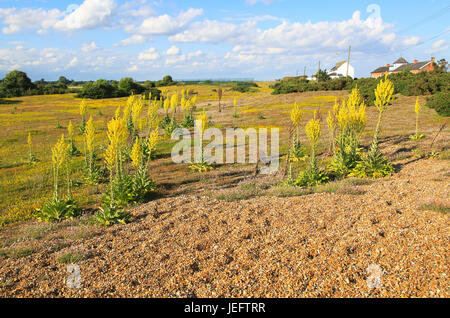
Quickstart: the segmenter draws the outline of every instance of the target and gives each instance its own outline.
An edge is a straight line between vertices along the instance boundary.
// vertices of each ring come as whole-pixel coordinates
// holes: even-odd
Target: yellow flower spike
[[[333,115],[331,111],[329,111],[328,114],[327,121],[327,125],[330,131],[333,131],[335,127],[335,120]]]
[[[303,117],[303,112],[299,105],[296,103],[295,103],[291,112],[291,120],[294,125],[294,126],[298,127],[301,123],[301,121]]]
[[[139,167],[141,163],[142,155],[140,143],[139,138],[136,138],[136,140],[132,148],[131,155],[131,157],[132,163],[135,168]]]
[[[169,98],[167,98],[164,100],[164,104],[163,106],[166,113],[167,113],[171,105],[171,102]]]
[[[375,90],[375,105],[381,114],[382,113],[386,110],[386,109],[388,105],[391,101],[393,96],[394,90],[394,86],[392,82],[388,79],[387,74],[384,79],[385,80],[381,79]]]
[[[85,99],[83,99],[80,104],[79,107],[80,115],[84,117],[87,111],[87,104]]]
[[[181,107],[183,111],[183,112],[187,110],[186,107],[187,101],[185,97],[184,92],[183,93],[181,99]]]
[[[197,126],[198,129],[201,135],[202,136],[207,127],[208,119],[207,115],[204,111],[199,115],[197,117],[197,121],[201,121],[200,126]]]
[[[63,164],[65,160],[70,146],[67,143],[66,145],[64,135],[63,133],[61,137],[59,140],[56,145],[52,148],[52,161],[54,165],[58,168]]]
[[[319,120],[317,118],[317,111],[314,112],[314,117],[307,123],[306,128],[306,133],[309,140],[312,146],[314,147],[319,139],[321,131],[321,124]]]
[[[418,114],[419,114],[421,109],[421,105],[419,103],[419,97],[417,97],[415,107],[415,113]]]
[[[160,139],[159,132],[157,128],[156,127],[151,133],[148,139],[148,148],[151,153],[155,151],[156,151],[157,147],[158,142],[159,144]]]
[[[170,102],[170,107],[173,113],[175,111],[177,106],[178,106],[178,94],[173,94],[175,95],[172,95]]]
[[[338,101],[337,97],[336,99],[335,97],[335,102],[333,108],[333,115],[336,117],[339,112],[339,106],[340,108]]]
[[[115,166],[117,157],[117,150],[115,146],[111,144],[110,144],[106,150],[105,156],[104,160],[105,158],[106,165],[111,174]]]
[[[69,121],[68,130],[68,135],[70,140],[72,140],[74,135],[74,131],[73,126],[71,120]]]
[[[142,99],[138,99],[132,104],[131,109],[131,114],[134,127],[138,128],[139,124],[138,120],[142,114],[144,104]]]
[[[31,149],[32,143],[31,133],[30,132],[28,133],[27,142],[28,145]]]
[[[87,149],[90,153],[93,151],[94,145],[95,133],[95,129],[93,121],[92,116],[91,116],[87,123],[85,132],[86,140],[86,145]]]

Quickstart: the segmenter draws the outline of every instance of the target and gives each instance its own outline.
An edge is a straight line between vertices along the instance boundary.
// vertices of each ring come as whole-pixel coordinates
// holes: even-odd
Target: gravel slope
[[[432,201],[448,204],[449,185],[448,161],[436,160],[422,160],[407,165],[396,177],[360,187],[368,192],[363,195],[319,194],[290,198],[267,197],[238,202],[225,202],[192,196],[162,199],[137,208],[132,214],[137,218],[132,224],[105,229],[92,228],[94,236],[83,240],[76,240],[56,252],[54,247],[60,240],[57,235],[52,242],[36,242],[36,253],[19,259],[0,256],[0,296],[29,297],[108,297],[112,296],[129,297],[449,297],[449,236],[448,215],[419,209],[425,203]],[[82,284],[81,289],[69,289],[65,283],[67,266],[57,261],[58,255],[72,251],[82,252],[89,257],[79,262]],[[369,265],[378,265],[381,269],[381,286],[369,288],[367,282]]]

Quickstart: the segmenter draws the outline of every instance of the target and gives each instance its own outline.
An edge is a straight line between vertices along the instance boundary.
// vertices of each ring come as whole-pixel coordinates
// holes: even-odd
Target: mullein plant
[[[170,101],[171,118],[169,123],[164,127],[166,136],[170,137],[175,129],[179,127],[176,121],[176,110],[178,106],[178,104],[179,98],[177,93],[176,93],[171,96]]]
[[[88,183],[93,184],[97,184],[100,180],[100,170],[95,164],[95,127],[93,122],[92,115],[87,123],[85,131],[85,144],[86,146],[85,157],[87,172],[86,179]]]
[[[335,153],[335,134],[337,123],[336,124],[337,120],[336,118],[339,110],[339,105],[337,99],[336,99],[332,110],[329,110],[327,120],[327,124],[330,140],[329,152],[331,153]]]
[[[131,153],[132,165],[135,170],[132,186],[132,196],[133,194],[132,203],[139,203],[144,202],[146,198],[150,192],[156,189],[154,182],[148,177],[148,167],[150,159],[150,155],[145,158],[143,151],[143,147],[141,147],[142,141],[137,137],[133,146]]]
[[[156,147],[159,141],[159,129],[158,131],[159,123],[158,110],[159,106],[159,102],[155,102],[149,106],[147,117],[147,137],[141,141],[142,152],[144,160],[147,161],[153,160],[156,154]]]
[[[82,100],[79,106],[79,112],[81,116],[81,125],[79,126],[79,130],[80,134],[84,134],[86,123],[85,117],[87,112],[87,103],[85,99],[82,99]]]
[[[292,139],[289,158],[290,158],[290,162],[297,162],[304,161],[307,157],[305,153],[304,148],[300,140],[300,134],[301,122],[303,118],[304,113],[300,106],[296,103],[295,103],[291,112],[290,116],[292,124],[294,128],[295,132],[292,137]]]
[[[348,98],[349,99],[343,101],[339,107],[335,106],[336,110],[336,119],[339,130],[336,140],[336,145],[333,159],[328,169],[335,175],[339,177],[348,176],[353,170],[361,159],[360,138],[366,125],[367,120],[366,107],[359,92],[358,88],[354,88]]]
[[[238,107],[237,98],[235,97],[233,101],[234,114],[233,115],[234,118],[239,118],[239,116],[238,111],[237,113]]]
[[[122,116],[125,121],[127,130],[128,130],[129,135],[133,136],[135,127],[134,128],[133,118],[132,114],[134,105],[136,101],[136,96],[133,94],[128,97],[125,107],[124,107]]]
[[[108,129],[107,134],[109,142],[105,155],[105,161],[109,174],[110,181],[109,190],[104,199],[105,204],[94,214],[94,221],[98,224],[105,226],[109,226],[118,223],[126,224],[129,219],[129,212],[119,209],[128,203],[132,194],[132,180],[125,175],[123,167],[122,150],[125,147],[128,136],[128,132],[126,118],[114,117],[108,124]]]
[[[309,166],[307,167],[305,171],[300,172],[298,177],[296,181],[296,185],[301,187],[305,187],[314,186],[326,182],[328,179],[326,173],[320,170],[317,162],[316,155],[316,149],[321,133],[321,123],[317,116],[317,111],[315,111],[314,116],[307,124],[305,128],[307,136],[311,146],[311,150]]]
[[[426,137],[425,136],[424,134],[419,134],[419,115],[421,110],[421,106],[419,102],[419,97],[417,97],[415,105],[416,121],[416,126],[415,135],[413,135],[409,136],[410,139],[414,141],[417,141],[422,139]]]
[[[169,115],[170,105],[170,99],[167,97],[165,97],[163,102],[162,103],[165,115],[161,121],[160,123],[160,127],[163,129],[164,129],[170,124],[171,120]]]
[[[208,119],[207,115],[205,111],[204,111],[199,115],[198,115],[195,122],[197,131],[199,133],[200,137],[201,156],[199,162],[192,162],[189,168],[192,170],[198,171],[199,173],[206,172],[213,169],[212,165],[206,161],[203,155],[203,135],[207,127],[208,123]]]
[[[78,156],[81,154],[80,152],[75,145],[74,138],[74,128],[72,124],[72,121],[69,121],[68,130],[69,143],[69,147],[68,154],[71,156]],[[85,126],[84,131],[86,128]]]
[[[194,98],[186,98],[183,103],[183,99],[182,102],[181,107],[182,105],[182,110],[184,114],[184,118],[182,122],[180,124],[181,127],[186,128],[190,128],[194,127],[195,123],[193,115],[193,111],[195,107],[196,100],[196,96],[192,97]]]
[[[375,178],[384,177],[393,173],[394,171],[393,167],[383,155],[379,147],[378,138],[381,130],[382,114],[386,111],[392,100],[394,91],[394,84],[388,79],[386,75],[384,80],[381,80],[375,90],[375,98],[376,96],[375,105],[379,112],[377,123],[372,142],[371,143],[368,152],[360,162],[356,166],[352,174],[354,176],[368,178]]]
[[[29,163],[32,164],[37,162],[38,161],[36,157],[34,155],[32,149],[32,139],[31,134],[29,131],[27,138],[27,142],[29,153]]]
[[[71,181],[70,177],[71,169],[70,162],[67,157],[70,145],[65,142],[64,134],[62,135],[55,146],[52,149],[52,158],[53,184],[54,187],[53,198],[45,203],[42,209],[37,209],[37,218],[42,221],[50,222],[63,220],[64,219],[76,217],[81,211],[78,207],[76,202],[73,200],[71,192]],[[65,200],[60,196],[59,189],[59,182],[61,170],[66,166],[67,196]]]
[[[143,129],[143,121],[141,117],[143,112],[144,105],[144,101],[143,99],[138,97],[134,99],[133,103],[131,105],[131,116],[132,126],[133,128],[131,132],[132,140],[136,139],[139,133],[139,131]]]

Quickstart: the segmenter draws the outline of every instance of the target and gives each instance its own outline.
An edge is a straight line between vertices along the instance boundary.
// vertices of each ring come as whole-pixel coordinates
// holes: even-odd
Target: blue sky
[[[394,61],[401,56],[409,60],[428,60],[432,57],[449,59],[450,45],[450,2],[445,0],[376,1],[352,0],[341,1],[259,0],[200,1],[162,0],[83,0],[59,1],[51,0],[0,0],[0,77],[14,69],[25,70],[34,81],[41,78],[53,80],[62,75],[75,80],[83,80],[103,78],[116,79],[127,76],[140,80],[155,80],[169,74],[178,79],[215,78],[253,78],[257,80],[271,80],[304,72],[304,66],[308,75],[317,71],[319,60],[323,68],[330,69],[337,62],[346,59],[348,46],[352,46],[351,64],[356,68],[356,77],[368,77],[373,69]]]

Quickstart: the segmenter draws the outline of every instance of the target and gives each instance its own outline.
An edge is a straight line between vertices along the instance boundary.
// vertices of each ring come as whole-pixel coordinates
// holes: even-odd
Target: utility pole
[[[347,66],[346,77],[348,77],[349,71],[350,56],[351,52],[351,46],[349,46],[348,57],[347,62]]]
[[[306,76],[306,65],[304,68],[304,76]]]

